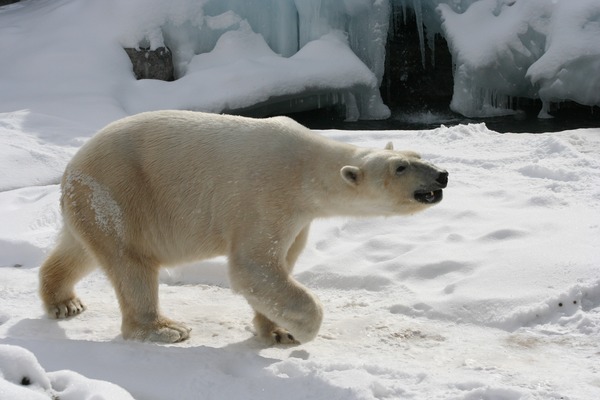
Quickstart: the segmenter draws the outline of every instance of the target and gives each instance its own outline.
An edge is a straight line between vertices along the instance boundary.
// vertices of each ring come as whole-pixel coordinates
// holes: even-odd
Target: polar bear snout
[[[439,203],[443,198],[443,189],[447,187],[449,174],[446,170],[437,170],[436,168],[435,182],[428,186],[415,191],[414,194],[414,199],[421,203],[428,205]]]

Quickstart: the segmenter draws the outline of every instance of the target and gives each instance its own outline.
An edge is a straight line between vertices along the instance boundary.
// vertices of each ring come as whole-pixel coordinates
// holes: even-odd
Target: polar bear
[[[380,216],[412,214],[439,202],[449,179],[446,171],[422,160],[417,153],[393,150],[391,143],[381,150],[363,148],[325,138],[286,117],[259,119],[185,111],[155,111],[136,115],[111,123],[85,143],[68,165],[61,181],[64,225],[57,246],[40,268],[40,294],[49,317],[66,318],[80,313],[86,308],[74,292],[74,285],[99,263],[115,288],[122,314],[123,338],[173,343],[188,339],[190,330],[183,324],[164,317],[158,309],[158,268],[221,255],[228,255],[230,282],[233,290],[243,295],[255,312],[254,323],[257,336],[270,344],[307,342],[316,336],[323,318],[322,306],[317,298],[291,276],[291,272],[306,242],[310,224],[316,218],[335,216]]]

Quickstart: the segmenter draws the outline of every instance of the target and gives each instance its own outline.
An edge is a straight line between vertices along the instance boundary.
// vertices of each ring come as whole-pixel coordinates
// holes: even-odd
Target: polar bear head
[[[432,164],[421,159],[420,155],[411,151],[395,151],[389,142],[384,150],[371,150],[361,155],[361,161],[355,165],[347,165],[341,168],[340,173],[342,178],[355,192],[356,204],[362,210],[356,210],[358,214],[389,215],[400,214],[410,214],[424,209],[441,201],[443,197],[443,190],[448,184],[448,172]]]

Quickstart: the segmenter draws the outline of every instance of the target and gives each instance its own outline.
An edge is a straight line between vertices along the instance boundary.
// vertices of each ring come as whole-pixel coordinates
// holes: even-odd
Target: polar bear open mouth
[[[414,192],[414,198],[419,202],[427,204],[432,204],[437,203],[441,201],[443,197],[443,191],[441,189],[430,191],[421,190]]]

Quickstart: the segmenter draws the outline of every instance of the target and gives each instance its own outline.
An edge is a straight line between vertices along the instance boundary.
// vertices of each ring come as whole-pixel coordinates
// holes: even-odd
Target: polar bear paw
[[[254,320],[253,320],[257,336],[269,346],[278,344],[289,345],[296,345],[300,344],[289,331],[276,325],[262,314],[256,313]]]
[[[123,327],[123,338],[130,340],[147,341],[165,343],[177,343],[188,339],[190,336],[191,329],[182,323],[163,318],[160,319],[160,320],[150,324],[139,325],[135,327]]]
[[[57,319],[62,319],[72,317],[77,315],[83,312],[86,308],[79,298],[73,297],[64,301],[53,304],[48,305],[46,308],[47,313],[50,318]]]
[[[277,327],[270,332],[270,338],[266,338],[270,343],[268,344],[298,345],[301,343],[296,340],[292,334],[284,328]]]

